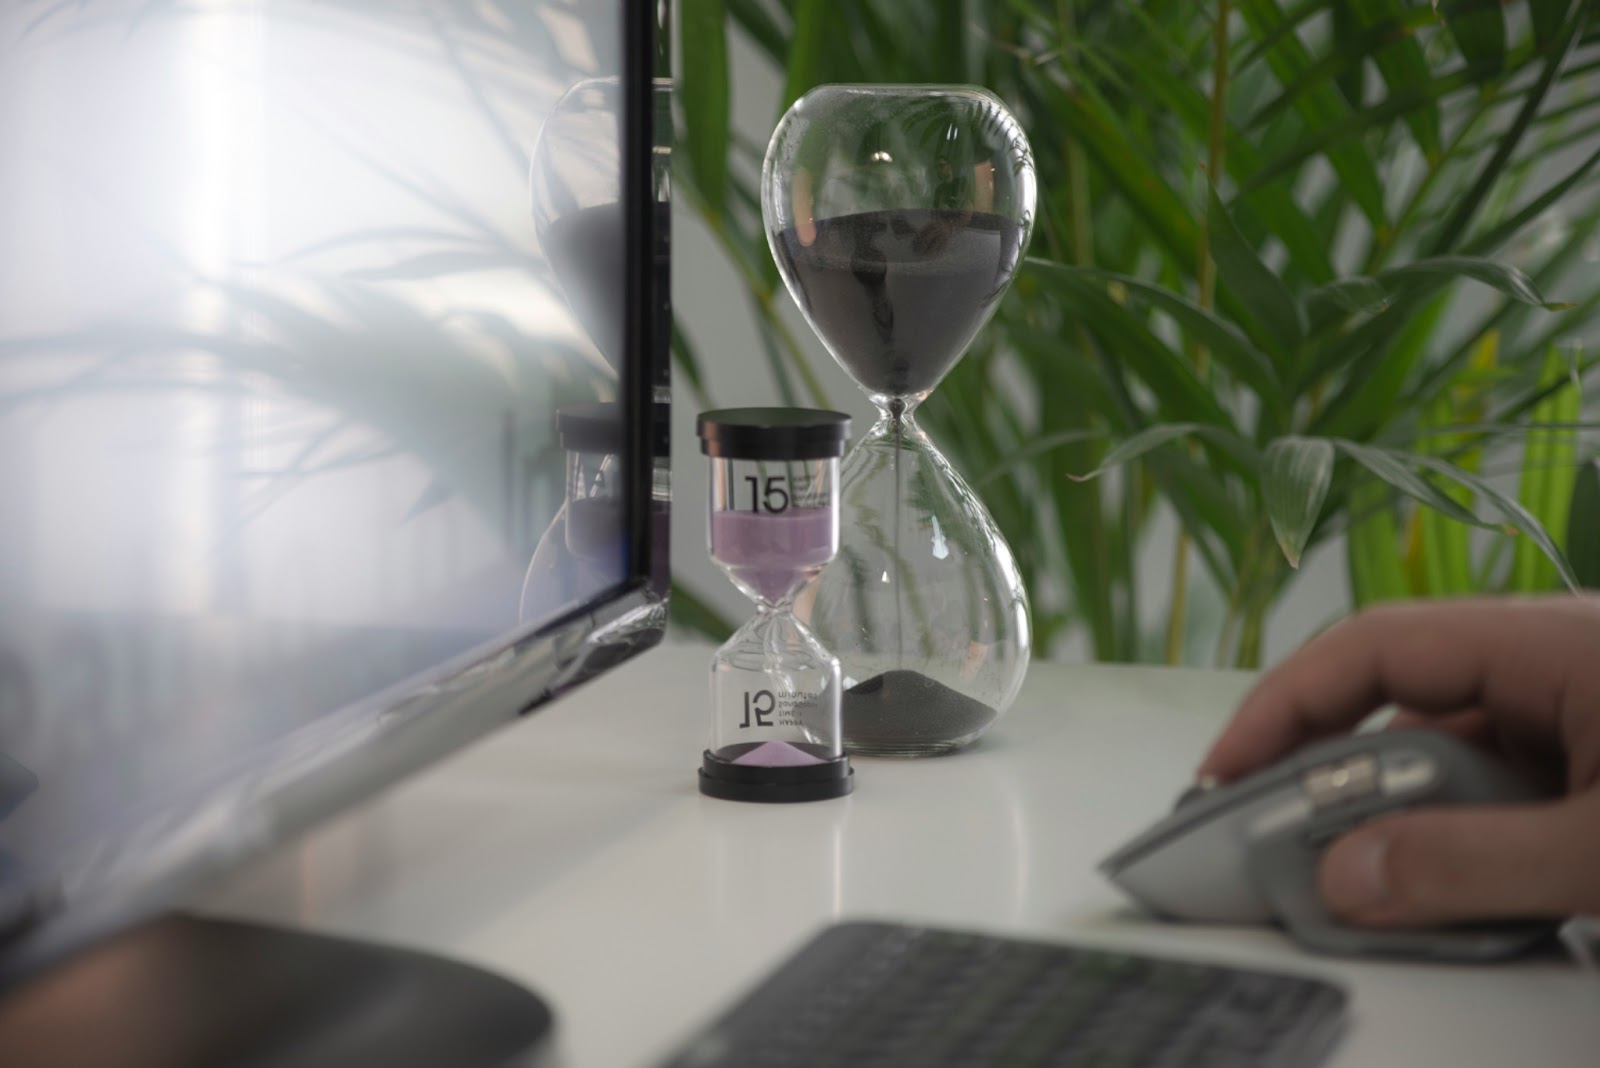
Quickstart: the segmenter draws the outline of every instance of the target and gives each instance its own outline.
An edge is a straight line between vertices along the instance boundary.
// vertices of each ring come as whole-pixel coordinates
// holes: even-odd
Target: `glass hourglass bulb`
[[[770,246],[791,295],[825,346],[880,410],[880,420],[848,455],[841,470],[842,522],[838,557],[797,600],[795,611],[843,663],[842,725],[847,749],[866,754],[929,755],[961,748],[984,733],[1015,699],[1028,663],[1031,636],[1026,593],[1010,549],[982,504],[915,422],[914,411],[957,363],[1010,284],[1030,238],[1037,196],[1031,150],[1012,114],[988,91],[970,87],[840,85],[815,88],[794,104],[775,130],[763,167],[763,214]]]

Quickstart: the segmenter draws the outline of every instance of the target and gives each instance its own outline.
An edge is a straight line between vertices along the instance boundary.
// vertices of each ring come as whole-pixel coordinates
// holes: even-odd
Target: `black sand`
[[[952,746],[975,737],[999,716],[996,710],[912,669],[895,669],[866,680],[844,691],[841,697],[841,718],[847,748],[867,753],[921,750],[936,751],[940,745]]]
[[[819,220],[813,242],[804,245],[794,229],[783,231],[777,250],[801,292],[801,303],[822,339],[854,379],[871,394],[906,395],[929,392],[957,362],[986,318],[1016,265],[1021,230],[1013,220],[992,214],[917,211],[878,211]]]

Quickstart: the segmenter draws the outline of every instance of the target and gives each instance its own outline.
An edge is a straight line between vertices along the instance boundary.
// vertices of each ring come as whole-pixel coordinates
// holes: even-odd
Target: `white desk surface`
[[[566,1068],[642,1068],[655,1062],[824,923],[839,918],[890,918],[1274,967],[1333,978],[1350,986],[1352,1022],[1331,1066],[1589,1068],[1600,1063],[1600,977],[1560,961],[1469,967],[1338,961],[1309,957],[1273,931],[1162,926],[1133,914],[1094,870],[1098,858],[1169,809],[1198,757],[1250,680],[1242,674],[1145,668],[1034,664],[1018,704],[975,747],[955,756],[917,761],[858,759],[854,796],[830,802],[772,806],[715,801],[697,793],[696,772],[706,732],[706,648],[668,644],[243,871],[201,904],[213,913],[270,920],[430,950],[505,974],[543,995],[556,1011],[560,1061]]]

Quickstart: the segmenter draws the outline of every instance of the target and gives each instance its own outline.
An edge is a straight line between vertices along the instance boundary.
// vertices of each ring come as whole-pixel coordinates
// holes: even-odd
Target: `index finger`
[[[1600,617],[1595,600],[1566,596],[1533,600],[1487,599],[1397,603],[1363,612],[1316,637],[1266,675],[1248,695],[1200,765],[1199,774],[1227,781],[1258,769],[1309,741],[1350,730],[1371,712],[1394,701],[1420,713],[1446,713],[1477,706],[1496,719],[1509,718],[1558,736],[1582,690],[1593,696],[1600,688]]]

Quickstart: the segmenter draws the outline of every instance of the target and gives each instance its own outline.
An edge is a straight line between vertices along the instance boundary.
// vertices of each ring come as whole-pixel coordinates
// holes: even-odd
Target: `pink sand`
[[[778,741],[770,741],[761,744],[731,762],[735,764],[769,767],[786,767],[819,764],[822,760],[789,743]]]
[[[711,519],[711,552],[713,559],[729,571],[734,579],[774,605],[821,571],[837,552],[837,521],[833,510],[820,508],[800,508],[777,514],[730,511],[713,512]]]

